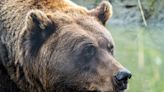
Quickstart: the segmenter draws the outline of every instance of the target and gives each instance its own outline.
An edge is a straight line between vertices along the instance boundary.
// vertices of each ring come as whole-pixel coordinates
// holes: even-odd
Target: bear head
[[[131,76],[130,72],[123,67],[114,57],[114,51],[115,47],[114,42],[110,33],[104,26],[106,22],[112,14],[112,8],[109,2],[103,1],[96,9],[89,10],[82,14],[74,12],[62,11],[57,11],[49,13],[46,13],[40,10],[31,10],[27,15],[26,21],[26,25],[21,33],[20,48],[21,52],[20,63],[24,73],[25,78],[30,85],[34,86],[34,88],[40,88],[49,92],[53,91],[54,92],[121,92],[128,87],[127,86],[128,80]]]

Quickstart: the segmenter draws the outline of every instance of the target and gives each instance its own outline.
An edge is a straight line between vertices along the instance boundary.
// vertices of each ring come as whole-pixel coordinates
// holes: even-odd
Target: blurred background
[[[125,92],[164,92],[164,0],[109,0],[111,3],[113,7],[113,15],[111,19],[107,22],[106,26],[110,31],[111,32],[116,44],[116,51],[115,55],[118,61],[127,68],[133,73],[133,77],[130,81],[129,89]],[[92,8],[97,6],[102,0],[71,0],[78,4],[87,7],[88,9],[92,9]]]

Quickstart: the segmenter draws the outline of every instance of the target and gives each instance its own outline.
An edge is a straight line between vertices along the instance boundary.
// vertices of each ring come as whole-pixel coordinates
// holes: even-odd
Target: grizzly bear
[[[68,0],[1,0],[0,3],[0,92],[123,92],[127,88],[128,80],[131,76],[131,73],[118,62],[114,57],[114,49],[115,47],[114,42],[110,33],[105,27],[106,21],[111,17],[112,13],[112,8],[111,4],[107,1],[102,1],[95,9],[89,10],[72,2]]]

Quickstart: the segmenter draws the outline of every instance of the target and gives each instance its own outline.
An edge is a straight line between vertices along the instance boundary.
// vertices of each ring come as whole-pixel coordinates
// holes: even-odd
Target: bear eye
[[[83,53],[85,57],[90,58],[94,56],[96,52],[96,47],[90,44],[91,45],[86,46],[84,49]]]
[[[113,55],[114,51],[114,46],[109,44],[107,46],[108,51]]]

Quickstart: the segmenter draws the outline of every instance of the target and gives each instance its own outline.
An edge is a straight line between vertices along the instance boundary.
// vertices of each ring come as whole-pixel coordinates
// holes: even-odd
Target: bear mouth
[[[113,90],[106,90],[106,91],[103,90],[98,90],[96,89],[96,90],[90,90],[85,88],[79,88],[78,86],[76,90],[76,87],[72,87],[70,89],[68,89],[69,90],[69,92],[124,92],[127,89],[128,86],[128,80],[125,81],[122,81],[121,82],[116,80],[116,79],[113,79],[112,85],[113,84]],[[72,89],[72,88],[74,88]],[[79,88],[79,89],[78,88]],[[80,89],[80,90],[79,90]]]
[[[119,81],[114,78],[113,78],[112,82],[113,86],[113,90],[108,90],[104,91],[100,90],[90,90],[86,88],[81,87],[83,88],[80,87],[80,88],[76,86],[77,87],[74,86],[73,88],[71,85],[71,87],[67,85],[67,88],[65,84],[65,86],[67,90],[70,90],[67,92],[124,92],[127,88],[128,84],[128,80],[124,80],[120,82],[121,81]],[[79,89],[80,89],[80,90],[79,91]]]
[[[113,83],[115,91],[113,92],[123,92],[127,89],[128,85],[128,80],[126,80],[118,81],[117,79],[113,78]]]
[[[90,91],[92,90],[71,90],[68,92],[124,92],[125,88],[122,86],[118,87],[114,87],[115,90],[111,91],[106,91],[94,90]]]

